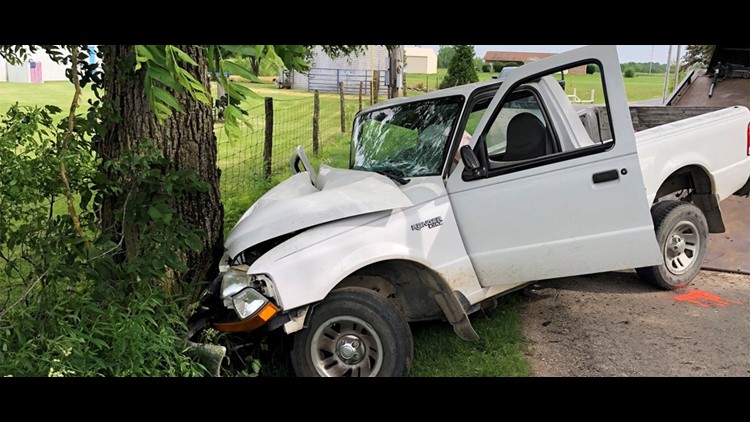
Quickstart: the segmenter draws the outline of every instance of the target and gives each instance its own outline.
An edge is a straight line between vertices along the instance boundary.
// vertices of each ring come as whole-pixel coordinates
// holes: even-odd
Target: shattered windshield
[[[439,175],[444,161],[444,152],[448,144],[463,103],[463,96],[449,97],[401,104],[359,115],[355,123],[352,148],[351,168],[358,170],[387,172],[402,177],[413,177],[433,175]]]

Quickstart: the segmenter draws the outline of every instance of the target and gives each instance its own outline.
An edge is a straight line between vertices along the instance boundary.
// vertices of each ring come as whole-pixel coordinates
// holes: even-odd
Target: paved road
[[[700,272],[691,286],[676,292],[660,291],[639,280],[634,272],[615,272],[547,281],[526,290],[527,304],[524,311],[523,328],[529,343],[527,354],[530,358],[533,374],[540,376],[750,376],[750,276],[708,271]]]

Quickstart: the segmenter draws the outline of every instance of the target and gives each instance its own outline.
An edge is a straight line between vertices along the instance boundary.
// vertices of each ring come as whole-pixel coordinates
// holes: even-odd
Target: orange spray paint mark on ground
[[[711,307],[711,305],[722,307],[732,304],[741,305],[742,302],[731,300],[722,299],[720,297],[701,290],[695,290],[685,294],[674,296],[675,301],[691,303],[706,308]]]

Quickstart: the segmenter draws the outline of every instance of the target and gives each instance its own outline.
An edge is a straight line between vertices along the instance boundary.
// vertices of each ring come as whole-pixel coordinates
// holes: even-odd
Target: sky
[[[618,53],[621,63],[630,62],[650,62],[652,57],[654,62],[659,63],[667,63],[668,45],[618,45]],[[477,57],[483,57],[487,51],[507,51],[530,52],[537,52],[558,53],[580,47],[582,45],[474,45]],[[421,47],[433,48],[437,53],[439,45],[421,45]],[[672,56],[676,55],[676,45],[673,49]],[[685,47],[684,45],[680,54],[684,56]],[[652,46],[653,47],[653,57],[652,55]],[[406,47],[415,47],[407,45]]]

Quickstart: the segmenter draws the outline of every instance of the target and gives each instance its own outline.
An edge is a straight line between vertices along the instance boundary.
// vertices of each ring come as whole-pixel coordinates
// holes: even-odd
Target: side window
[[[531,90],[521,88],[515,91],[502,106],[499,112],[487,131],[485,138],[486,151],[489,158],[496,161],[516,161],[536,158],[558,151],[556,141],[538,98]]]
[[[531,77],[506,94],[501,105],[493,110],[480,110],[492,114],[482,132],[474,151],[477,155],[487,162],[488,177],[543,165],[585,155],[599,153],[607,150],[615,143],[611,134],[602,74],[597,63],[590,63]],[[474,116],[472,112],[467,123],[467,131]]]

